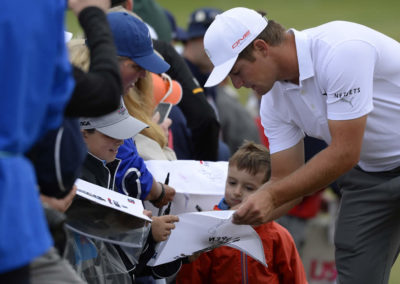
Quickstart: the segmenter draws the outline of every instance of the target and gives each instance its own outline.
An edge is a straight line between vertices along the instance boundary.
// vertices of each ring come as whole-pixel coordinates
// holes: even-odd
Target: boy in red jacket
[[[177,277],[177,284],[185,284],[208,283],[212,284],[223,283],[276,283],[299,284],[307,283],[304,268],[292,237],[288,231],[276,222],[272,221],[254,228],[261,238],[268,267],[266,267],[241,251],[225,246],[220,247],[202,254],[194,262],[183,265]],[[217,210],[226,210],[235,208],[247,197],[256,191],[261,185],[270,179],[270,158],[269,151],[262,145],[246,141],[230,159],[225,191],[225,196],[215,208]]]

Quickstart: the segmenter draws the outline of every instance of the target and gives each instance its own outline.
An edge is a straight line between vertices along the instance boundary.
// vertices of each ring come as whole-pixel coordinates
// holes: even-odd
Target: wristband
[[[161,186],[162,190],[160,195],[157,199],[149,201],[154,205],[158,203],[163,200],[163,199],[165,195],[165,189],[163,184],[159,182],[159,183]]]

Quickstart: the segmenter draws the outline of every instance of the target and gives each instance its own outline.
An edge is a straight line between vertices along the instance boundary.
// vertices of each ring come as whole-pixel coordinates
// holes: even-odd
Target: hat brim
[[[169,78],[169,80],[164,79],[159,75],[152,73],[151,72],[152,75],[154,95],[155,105],[159,104],[161,101],[166,103],[170,103],[174,105],[178,104],[180,101],[182,97],[182,88],[179,82],[176,81]],[[169,94],[167,94],[169,87],[170,89],[170,84],[172,84]],[[163,97],[166,96],[165,98]]]
[[[175,105],[179,103],[181,101],[182,95],[182,88],[179,82],[172,80],[172,91],[170,95],[164,100],[164,102],[171,103]]]
[[[238,55],[234,56],[234,57],[219,65],[214,67],[204,86],[205,87],[211,87],[216,85],[223,81],[228,75],[230,72],[238,57]]]
[[[137,57],[133,58],[134,62],[136,63],[143,68],[151,72],[159,74],[162,73],[166,72],[170,67],[170,65],[159,56],[155,53],[153,51],[151,54],[139,57]]]
[[[106,126],[104,127],[96,128],[96,130],[106,135],[115,139],[123,139],[123,140],[131,138],[138,134],[139,132],[148,127],[148,125],[137,119],[131,116],[128,117],[112,125]]]
[[[178,41],[187,41],[188,37],[187,33],[183,28],[179,27],[177,27],[174,35],[174,39]]]
[[[201,37],[205,37],[204,36],[206,32],[207,28],[203,27],[205,26],[199,26],[201,27],[196,27],[190,28],[187,32],[187,38],[188,40]]]

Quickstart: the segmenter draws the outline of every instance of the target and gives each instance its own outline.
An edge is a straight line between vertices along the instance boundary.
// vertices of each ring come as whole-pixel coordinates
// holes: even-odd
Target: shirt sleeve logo
[[[344,92],[335,93],[334,96],[336,98],[343,98],[348,97],[352,95],[355,95],[361,92],[359,86],[358,88],[354,88],[349,90],[350,91]]]
[[[334,93],[336,94],[332,95],[336,98],[341,99],[339,100],[348,103],[353,107],[352,100],[354,99],[354,95],[359,94],[361,91],[359,86],[358,88],[354,88],[349,90],[345,92]]]

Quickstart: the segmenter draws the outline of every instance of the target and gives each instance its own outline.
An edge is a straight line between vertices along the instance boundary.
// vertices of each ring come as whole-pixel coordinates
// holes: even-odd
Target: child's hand
[[[143,214],[150,218],[152,218],[152,211],[144,209],[143,212]],[[146,227],[150,224],[152,223],[148,221],[145,222],[145,227]]]
[[[149,217],[150,218],[152,218],[152,211],[144,209],[143,212],[143,214]]]
[[[164,205],[169,204],[167,203],[173,201],[173,199],[175,195],[176,192],[175,189],[168,185],[164,184],[165,190],[165,198],[164,203],[165,201]]]
[[[176,192],[175,189],[170,186],[166,184],[162,184],[154,180],[150,192],[146,198],[146,200],[149,200],[155,207],[160,208],[172,201],[174,197]]]
[[[169,202],[173,201],[174,195],[175,197],[176,192],[174,188],[168,185],[164,184],[163,185],[165,192],[164,197],[158,202],[153,204],[155,207],[160,208],[168,204]]]
[[[158,216],[160,217],[153,216],[152,219],[152,233],[153,239],[157,242],[159,242],[167,240],[172,231],[175,227],[174,223],[179,221],[179,217],[174,215],[167,215],[163,216]]]

